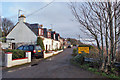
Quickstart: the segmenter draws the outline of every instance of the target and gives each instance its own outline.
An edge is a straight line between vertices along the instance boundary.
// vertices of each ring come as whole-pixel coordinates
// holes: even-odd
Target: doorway
[[[15,43],[12,43],[12,49],[15,49]]]

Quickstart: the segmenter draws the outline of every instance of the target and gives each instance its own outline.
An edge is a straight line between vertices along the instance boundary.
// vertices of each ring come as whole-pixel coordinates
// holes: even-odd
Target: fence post
[[[5,66],[7,67],[11,67],[12,65],[12,53],[11,52],[7,52],[6,54],[5,52]]]
[[[26,52],[26,57],[28,57],[28,62],[31,62],[31,52],[29,51]]]

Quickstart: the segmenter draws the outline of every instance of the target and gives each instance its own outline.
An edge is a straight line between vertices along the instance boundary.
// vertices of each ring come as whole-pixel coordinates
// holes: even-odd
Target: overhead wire
[[[45,8],[54,2],[56,0],[54,0],[50,2],[41,8],[38,9],[31,13],[26,15],[26,17],[28,17],[36,13]],[[19,15],[14,15],[7,18],[14,18]],[[24,11],[23,9],[22,11]],[[26,11],[25,10],[25,12],[26,12]]]
[[[52,1],[41,8],[36,10],[33,12],[25,16],[28,17],[36,13],[45,8],[54,2],[56,0],[54,0]]]

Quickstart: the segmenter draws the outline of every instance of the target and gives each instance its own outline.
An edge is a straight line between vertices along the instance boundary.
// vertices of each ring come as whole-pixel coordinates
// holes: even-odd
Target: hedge
[[[37,45],[40,45],[43,50],[45,50],[42,38],[40,37],[38,37],[37,40]]]
[[[14,50],[6,49],[5,52],[12,52],[12,59],[25,58],[26,54],[25,55],[25,51],[21,50]]]

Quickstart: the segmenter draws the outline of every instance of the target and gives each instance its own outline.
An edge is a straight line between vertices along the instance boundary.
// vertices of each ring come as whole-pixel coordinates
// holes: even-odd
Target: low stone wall
[[[53,52],[49,53],[44,53],[44,58],[51,57],[49,56],[53,56]]]
[[[12,58],[12,53],[11,52],[7,52],[6,54],[5,52],[5,67],[11,67],[17,65],[25,64],[26,63],[30,63],[31,61],[31,52],[26,52],[26,57],[25,58],[13,59]]]
[[[57,54],[63,51],[64,50],[60,50],[58,51],[54,51],[53,54]]]
[[[56,54],[58,54],[64,50],[60,50],[58,51],[53,51],[49,53],[45,53],[44,51],[44,58],[46,58],[52,56]]]

